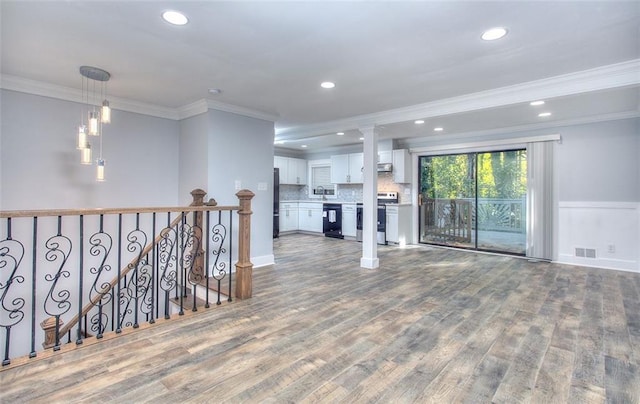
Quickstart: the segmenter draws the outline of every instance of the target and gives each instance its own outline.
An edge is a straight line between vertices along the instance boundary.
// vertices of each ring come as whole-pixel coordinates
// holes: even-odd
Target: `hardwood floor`
[[[421,246],[408,248],[379,247],[380,269],[360,269],[361,243],[303,235],[290,235],[275,241],[276,266],[254,269],[254,298],[226,304],[119,336],[52,355],[0,372],[0,402],[347,402],[599,403],[640,403],[640,274],[566,266]]]

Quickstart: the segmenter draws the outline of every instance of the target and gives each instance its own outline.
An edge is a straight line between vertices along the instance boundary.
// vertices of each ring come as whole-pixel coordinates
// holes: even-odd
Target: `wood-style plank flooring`
[[[640,274],[567,266],[423,246],[407,248],[379,247],[380,269],[360,269],[361,243],[304,235],[288,235],[275,241],[276,266],[254,269],[254,298],[236,301],[119,336],[0,371],[0,403],[33,402],[158,402],[309,402],[560,403],[640,403]]]

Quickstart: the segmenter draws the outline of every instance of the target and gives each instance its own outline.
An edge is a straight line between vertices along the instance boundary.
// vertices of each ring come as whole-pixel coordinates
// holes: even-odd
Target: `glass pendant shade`
[[[80,125],[78,128],[78,138],[77,149],[82,150],[86,148],[87,142],[87,129],[85,125]]]
[[[93,136],[97,136],[98,134],[98,113],[94,111],[90,111],[92,112],[89,112],[89,134]]]
[[[103,142],[103,124],[107,124],[111,123],[111,110],[109,102],[107,98],[106,84],[109,80],[111,76],[109,72],[99,68],[91,66],[80,66],[79,71],[82,78],[82,97],[83,105],[80,117],[88,117],[88,121],[82,118],[78,128],[77,149],[79,149],[81,154],[81,164],[86,165],[92,165],[95,161],[96,165],[96,180],[100,182],[105,181],[105,161],[102,156]],[[97,160],[92,160],[92,151],[90,143],[88,139],[92,139],[92,142],[98,148],[96,151]],[[94,142],[91,136],[99,136],[98,143]],[[101,104],[99,99],[103,99]]]
[[[97,159],[97,165],[96,180],[100,182],[105,181],[104,171],[105,165],[105,161],[101,159]]]
[[[104,123],[110,123],[111,121],[111,111],[108,100],[105,99],[102,104],[101,111],[101,122]]]
[[[92,164],[91,153],[91,148],[90,144],[86,143],[85,148],[81,150],[81,164],[87,165],[91,165]]]

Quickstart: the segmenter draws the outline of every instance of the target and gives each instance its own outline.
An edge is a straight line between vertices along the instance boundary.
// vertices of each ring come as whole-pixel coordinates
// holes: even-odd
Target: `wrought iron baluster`
[[[229,261],[229,286],[228,302],[232,302],[232,265],[233,240],[233,237],[230,237],[229,242],[229,255],[228,253]],[[233,211],[229,210],[229,234],[233,234]]]
[[[82,305],[83,283],[83,277],[84,255],[84,216],[80,214],[79,219],[79,255],[80,259],[79,272],[79,285],[78,308],[78,320],[77,337],[76,344],[78,345],[82,344],[82,336],[81,323],[83,304]]]
[[[107,327],[109,317],[104,311],[105,306],[112,301],[112,296],[110,292],[112,288],[111,284],[107,279],[102,279],[103,275],[108,277],[111,267],[106,261],[111,251],[113,241],[110,235],[104,232],[104,215],[100,215],[99,231],[93,234],[89,239],[91,246],[89,251],[92,256],[98,257],[100,261],[98,266],[91,267],[89,271],[95,276],[89,294],[90,302],[97,304],[98,313],[91,317],[91,331],[95,332],[98,339],[102,338],[103,334]]]
[[[36,357],[37,355],[35,348],[36,320],[36,295],[37,291],[36,287],[37,277],[37,246],[38,220],[37,216],[33,216],[33,241],[32,250],[32,275],[31,308],[32,306],[31,315],[31,351],[29,355],[30,358]]]
[[[159,280],[159,286],[164,292],[164,314],[166,320],[169,316],[170,291],[177,288],[177,249],[178,237],[177,230],[171,225],[170,212],[167,215],[167,226],[161,231],[160,238],[158,245],[158,264],[160,273]]]
[[[204,227],[206,233],[202,235],[206,240],[205,263],[205,269],[204,271],[206,287],[206,291],[205,308],[210,308],[209,297],[209,258],[210,244],[209,240],[210,218],[210,211],[206,211],[206,223]]]
[[[178,292],[178,289],[181,289],[179,298],[180,306],[179,315],[184,315],[184,299],[185,295],[184,288],[186,288],[185,281],[185,272],[183,256],[184,256],[184,231],[183,233],[184,224],[186,221],[186,217],[184,216],[184,212],[181,212],[183,216],[182,217],[181,224],[178,233],[180,237],[180,245],[179,250],[180,258],[179,262],[180,274],[180,285],[177,285],[176,291]]]
[[[118,263],[117,270],[118,274],[117,291],[117,322],[116,333],[121,333],[122,329],[120,319],[122,316],[121,310],[120,297],[122,294],[121,276],[122,260],[122,214],[118,214]]]
[[[150,319],[148,320],[151,324],[155,323],[154,309],[155,307],[157,311],[157,304],[155,296],[157,279],[156,256],[156,212],[152,212],[152,248],[150,253],[152,262],[151,271],[151,290],[150,305],[151,303],[150,312]]]
[[[61,341],[60,329],[62,325],[61,316],[65,314],[70,310],[72,306],[70,302],[71,292],[66,289],[58,289],[61,278],[70,278],[70,273],[65,267],[72,250],[72,241],[67,237],[62,235],[62,216],[57,216],[57,234],[51,237],[46,241],[45,246],[48,250],[45,254],[45,259],[49,262],[54,263],[58,262],[57,269],[54,274],[46,273],[44,279],[48,282],[52,282],[44,303],[44,311],[55,319],[55,335],[53,343],[53,347],[54,351],[60,349],[60,339]],[[69,329],[69,343],[71,337]]]
[[[3,367],[11,363],[9,353],[12,326],[21,322],[24,317],[23,309],[26,302],[24,298],[20,297],[10,297],[14,293],[10,288],[16,283],[23,283],[25,278],[17,273],[24,255],[24,245],[18,241],[12,239],[11,226],[11,218],[7,218],[7,237],[0,242],[0,310],[9,314],[0,316],[0,327],[5,328],[5,341],[4,358],[2,362]]]
[[[221,305],[221,297],[222,281],[227,274],[227,263],[223,260],[221,260],[221,255],[226,253],[225,242],[227,235],[227,230],[222,221],[222,212],[218,211],[217,223],[211,228],[211,232],[210,239],[213,244],[211,251],[214,257],[214,261],[211,270],[211,277],[217,281],[217,305]],[[229,284],[229,294],[231,287]]]
[[[193,226],[183,221],[181,235],[182,233],[182,264],[185,274],[185,292],[187,289],[187,283],[191,285],[193,297],[192,311],[197,311],[196,298],[197,286],[203,279],[204,268],[201,267],[201,248],[202,230],[198,224],[198,218],[194,217],[195,222]]]

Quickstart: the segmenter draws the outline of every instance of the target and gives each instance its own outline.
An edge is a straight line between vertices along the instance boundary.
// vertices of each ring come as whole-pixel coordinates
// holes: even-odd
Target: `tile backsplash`
[[[411,203],[411,194],[405,194],[405,189],[411,189],[407,184],[400,184],[393,182],[393,173],[380,173],[378,176],[378,192],[398,192],[399,203]],[[291,200],[319,200],[316,198],[309,198],[309,187],[306,185],[284,185],[280,184],[280,201]],[[348,202],[358,202],[363,200],[363,188],[362,184],[339,184],[337,187],[337,200]]]

